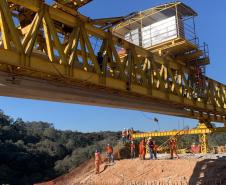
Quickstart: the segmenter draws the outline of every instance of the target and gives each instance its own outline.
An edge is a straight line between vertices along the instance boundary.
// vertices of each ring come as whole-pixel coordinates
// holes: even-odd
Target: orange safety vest
[[[100,152],[96,152],[95,155],[95,162],[100,162],[101,161],[101,157]]]
[[[141,147],[141,143],[139,143],[139,153],[141,156],[141,149],[142,151]]]
[[[146,151],[146,149],[145,145],[146,145],[144,140],[142,140],[139,146],[140,153],[141,155],[145,155]]]
[[[110,146],[109,145],[106,149],[106,152],[109,154],[113,153],[113,148]]]
[[[170,143],[170,147],[172,148],[176,148],[176,141],[175,140],[171,140]]]

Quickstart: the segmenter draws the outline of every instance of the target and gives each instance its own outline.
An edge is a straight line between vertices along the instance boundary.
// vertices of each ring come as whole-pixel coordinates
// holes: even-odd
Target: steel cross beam
[[[208,134],[226,132],[226,127],[212,128],[208,128],[206,124],[204,123],[200,123],[198,127],[193,129],[176,130],[155,132],[137,133],[132,134],[132,138],[137,139],[141,138],[156,137],[164,137],[166,136],[175,137],[183,135],[199,135],[199,139],[200,143],[201,153],[205,153],[204,154],[208,153]]]
[[[132,137],[136,139],[137,138],[143,138],[154,137],[158,137],[180,135],[199,135],[215,133],[226,132],[226,127],[220,127],[218,128],[199,128],[184,130],[177,130],[165,131],[155,132],[137,133],[133,134]]]
[[[105,31],[101,29],[96,25],[93,25],[91,19],[82,15],[76,11],[72,14],[66,12],[60,9],[48,5],[39,0],[0,0],[0,28],[1,32],[0,55],[0,70],[2,75],[0,89],[0,95],[28,98],[43,99],[59,101],[58,97],[54,97],[53,89],[60,86],[65,89],[69,88],[74,89],[78,87],[83,89],[83,94],[89,91],[94,100],[88,100],[83,97],[81,91],[75,91],[74,96],[81,97],[68,100],[66,92],[60,101],[69,102],[77,102],[81,103],[135,109],[172,115],[200,119],[206,119],[212,121],[225,122],[226,110],[226,86],[205,76],[205,84],[206,88],[204,97],[197,97],[194,87],[194,68],[186,66],[181,60],[172,58],[171,56],[161,57],[132,44],[112,34],[111,30]],[[37,88],[29,82],[29,86],[23,86],[29,80],[39,80],[54,86],[45,93],[45,90],[38,94]],[[101,45],[96,52],[95,48],[95,44],[91,44],[93,39],[97,39]],[[16,92],[20,87],[34,92],[28,96],[24,91]],[[99,52],[103,54],[102,61],[98,60],[97,53]],[[123,102],[119,102],[119,95],[126,98]],[[13,83],[18,77],[22,83]],[[15,80],[9,80],[5,78],[5,74]],[[121,50],[125,51],[123,55],[119,54]],[[49,91],[53,96],[46,95]],[[134,105],[130,102],[135,102],[138,104]],[[114,96],[114,100],[108,98]],[[102,98],[98,98],[101,94]]]

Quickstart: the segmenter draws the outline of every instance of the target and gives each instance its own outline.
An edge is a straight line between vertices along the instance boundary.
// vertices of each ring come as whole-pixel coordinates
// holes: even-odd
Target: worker
[[[100,171],[100,164],[102,163],[101,156],[100,152],[97,150],[96,149],[95,156],[95,173],[98,174],[100,173],[99,169]]]
[[[179,158],[179,157],[177,153],[177,143],[175,138],[173,138],[169,140],[169,145],[170,149],[171,159],[175,158],[174,157],[174,153],[176,156],[178,160]]]
[[[141,140],[139,147],[139,151],[141,160],[145,160],[146,150],[146,145],[145,138]]]
[[[131,141],[130,147],[131,151],[131,159],[134,159],[135,157],[135,145],[134,141]]]
[[[101,72],[103,69],[103,61],[104,57],[103,59],[103,53],[102,52],[98,52],[97,55],[97,59]]]
[[[127,140],[130,140],[130,137],[131,133],[130,135],[131,131],[129,128],[127,131]]]
[[[154,158],[157,159],[157,152],[158,144],[157,146],[155,141],[153,141],[153,150]]]
[[[141,149],[142,151],[141,146],[141,141],[139,144],[139,149],[138,147],[139,151],[138,149],[139,155],[139,159],[143,159],[141,157]]]
[[[130,134],[130,129],[126,129],[126,139],[128,142]]]
[[[124,145],[126,142],[126,138],[127,132],[125,127],[122,132],[122,141]]]
[[[113,147],[109,144],[108,143],[106,148],[105,152],[106,150],[106,155],[108,160],[108,164],[109,163],[113,162],[114,163],[113,151]]]
[[[150,156],[150,160],[153,159],[153,154],[154,150],[153,152],[154,146],[153,141],[151,137],[149,137],[148,140],[147,144],[149,149]]]

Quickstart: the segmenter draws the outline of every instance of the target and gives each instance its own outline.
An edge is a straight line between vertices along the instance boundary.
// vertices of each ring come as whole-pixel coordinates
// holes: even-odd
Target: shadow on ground
[[[103,169],[104,170],[100,171],[100,173],[104,172],[107,168],[114,165],[114,163],[108,163],[110,164],[105,164]]]
[[[226,185],[226,156],[222,157],[217,157],[217,159],[205,159],[197,163],[195,167],[192,175],[190,179],[188,184],[191,185],[207,184],[210,185]]]

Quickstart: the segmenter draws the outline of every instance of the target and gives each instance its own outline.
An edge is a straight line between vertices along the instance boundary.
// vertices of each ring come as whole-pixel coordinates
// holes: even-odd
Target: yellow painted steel
[[[207,134],[218,132],[226,132],[226,127],[221,127],[219,128],[200,128],[184,130],[179,130],[165,131],[161,131],[141,133],[136,133],[131,136],[134,138],[139,138],[156,137],[167,136],[182,135],[186,135]]]
[[[193,129],[181,130],[164,131],[156,132],[137,133],[132,134],[132,138],[136,139],[140,138],[157,137],[162,137],[167,136],[174,137],[182,135],[199,135],[199,139],[201,151],[201,153],[208,153],[208,134],[215,133],[226,132],[226,127],[212,128],[214,127],[208,128],[208,124],[200,123],[198,127]]]
[[[56,82],[60,86],[65,84],[71,87],[77,87],[77,83],[94,89],[104,89],[110,92],[116,91],[120,94],[124,94],[131,97],[132,102],[134,98],[139,97],[148,99],[147,103],[152,101],[159,102],[163,108],[166,107],[161,113],[192,118],[221,122],[226,122],[226,86],[212,79],[205,77],[205,84],[206,88],[204,97],[196,97],[197,92],[193,87],[194,67],[185,65],[183,57],[177,60],[169,55],[162,57],[155,53],[134,45],[125,40],[114,35],[111,30],[103,30],[89,18],[81,14],[77,11],[71,10],[73,13],[69,12],[58,6],[50,6],[39,0],[0,0],[0,26],[1,30],[0,57],[0,71],[8,73],[10,75],[18,75]],[[19,15],[21,7],[27,10],[28,14],[16,18],[17,22],[20,26],[16,26],[13,20],[15,16],[12,11],[18,11]],[[98,60],[97,54],[100,51],[104,54],[102,67]],[[93,39],[100,41],[100,47],[98,51],[95,51],[95,44],[92,44]],[[179,112],[171,113],[170,107]],[[187,114],[179,114],[183,110]],[[120,51],[125,51],[121,55]]]
[[[199,140],[201,148],[201,153],[205,153],[204,154],[208,153],[208,134],[204,133],[206,134],[202,134],[199,136]]]

